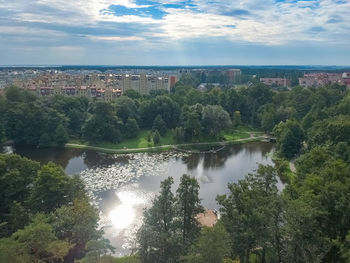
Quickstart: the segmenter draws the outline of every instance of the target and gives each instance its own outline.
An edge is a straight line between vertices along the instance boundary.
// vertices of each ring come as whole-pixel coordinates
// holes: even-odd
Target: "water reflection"
[[[41,148],[17,147],[10,147],[16,153],[22,156],[32,159],[41,163],[45,164],[52,161],[58,164],[64,168],[67,174],[75,174],[79,173],[83,170],[90,168],[96,167],[102,165],[110,165],[116,162],[112,155],[86,150],[56,148],[58,149],[46,148]]]
[[[215,154],[189,154],[177,152],[129,154],[123,155],[113,155],[81,150],[65,149],[38,149],[18,148],[14,152],[44,163],[52,161],[62,166],[68,174],[79,173],[85,185],[92,202],[100,211],[101,225],[104,229],[105,235],[116,248],[116,255],[124,255],[129,253],[135,245],[136,231],[142,223],[142,212],[150,205],[152,200],[159,190],[160,182],[169,176],[174,178],[173,191],[177,188],[182,174],[186,173],[196,178],[200,184],[200,196],[203,206],[210,208],[218,208],[215,198],[219,194],[227,193],[227,184],[238,180],[257,169],[259,163],[266,164],[272,164],[269,154],[273,149],[273,145],[268,143],[252,143],[248,144],[229,146]]]
[[[135,218],[135,205],[143,204],[142,203],[142,199],[136,196],[137,195],[133,192],[116,192],[116,194],[120,202],[109,214],[108,216],[111,221],[113,226],[118,229],[124,229],[131,225],[134,222]]]

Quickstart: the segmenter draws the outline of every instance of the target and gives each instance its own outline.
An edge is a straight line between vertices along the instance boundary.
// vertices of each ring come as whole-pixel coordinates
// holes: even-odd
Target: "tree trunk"
[[[249,255],[250,257],[249,248],[248,250],[247,248],[246,253],[245,263],[249,263]]]
[[[266,263],[266,251],[264,247],[262,250],[262,254],[261,263]]]

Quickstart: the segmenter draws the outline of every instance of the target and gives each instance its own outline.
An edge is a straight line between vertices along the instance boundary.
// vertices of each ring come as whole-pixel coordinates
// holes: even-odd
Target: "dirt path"
[[[290,170],[294,173],[296,173],[295,160],[294,159],[290,161],[289,164]]]

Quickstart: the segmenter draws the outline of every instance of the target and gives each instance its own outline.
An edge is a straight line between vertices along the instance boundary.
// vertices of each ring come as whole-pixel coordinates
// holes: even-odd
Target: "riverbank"
[[[255,136],[247,138],[225,141],[202,142],[196,143],[173,144],[169,144],[157,146],[144,147],[136,148],[128,148],[120,149],[105,147],[83,144],[69,143],[65,145],[65,148],[92,150],[106,153],[121,154],[131,153],[146,152],[160,152],[170,150],[178,150],[183,151],[182,147],[186,147],[186,148],[190,147],[203,146],[222,146],[245,143],[261,141],[266,141],[268,137],[264,136],[258,136],[256,137]],[[190,152],[195,152],[194,150]]]
[[[170,150],[176,150],[192,152],[202,152],[195,148],[203,148],[207,147],[206,151],[210,150],[214,147],[232,144],[249,142],[262,141],[267,138],[261,131],[248,126],[241,126],[226,132],[221,135],[222,140],[218,141],[211,137],[206,136],[202,136],[198,140],[198,142],[184,143],[178,143],[174,140],[172,131],[168,130],[164,136],[162,136],[158,145],[154,145],[153,141],[149,140],[151,131],[147,130],[141,130],[136,138],[126,139],[119,143],[114,143],[104,142],[96,144],[92,144],[81,140],[72,140],[64,146],[65,148],[84,149],[93,150],[108,153],[126,153],[149,152],[158,152]]]
[[[294,179],[296,174],[296,170],[294,162],[295,162],[295,159],[289,160],[286,159],[279,156],[278,156],[277,152],[275,152],[272,157],[273,162],[274,161],[277,172],[279,177],[283,183],[287,183],[290,184]]]

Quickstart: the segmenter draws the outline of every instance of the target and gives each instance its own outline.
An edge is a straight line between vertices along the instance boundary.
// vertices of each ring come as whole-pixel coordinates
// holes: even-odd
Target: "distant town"
[[[281,88],[290,88],[294,86],[313,87],[315,88],[329,84],[336,84],[343,85],[350,89],[350,71],[333,70],[327,71],[304,71],[296,69],[287,69],[287,75],[285,70],[275,70],[273,69],[254,72],[254,68],[249,70],[236,68],[217,68],[213,67],[197,68],[114,68],[110,69],[78,68],[71,68],[67,69],[57,68],[51,68],[5,67],[0,69],[0,94],[5,87],[13,85],[27,90],[39,96],[47,96],[58,95],[86,97],[100,99],[106,101],[110,101],[119,97],[128,90],[135,90],[141,94],[146,95],[155,90],[162,90],[169,91],[181,78],[187,75],[197,76],[198,82],[196,85],[199,90],[204,91],[212,87],[231,86],[243,86],[248,87],[254,82],[260,82],[272,87]],[[279,77],[271,77],[271,75],[276,75]]]

